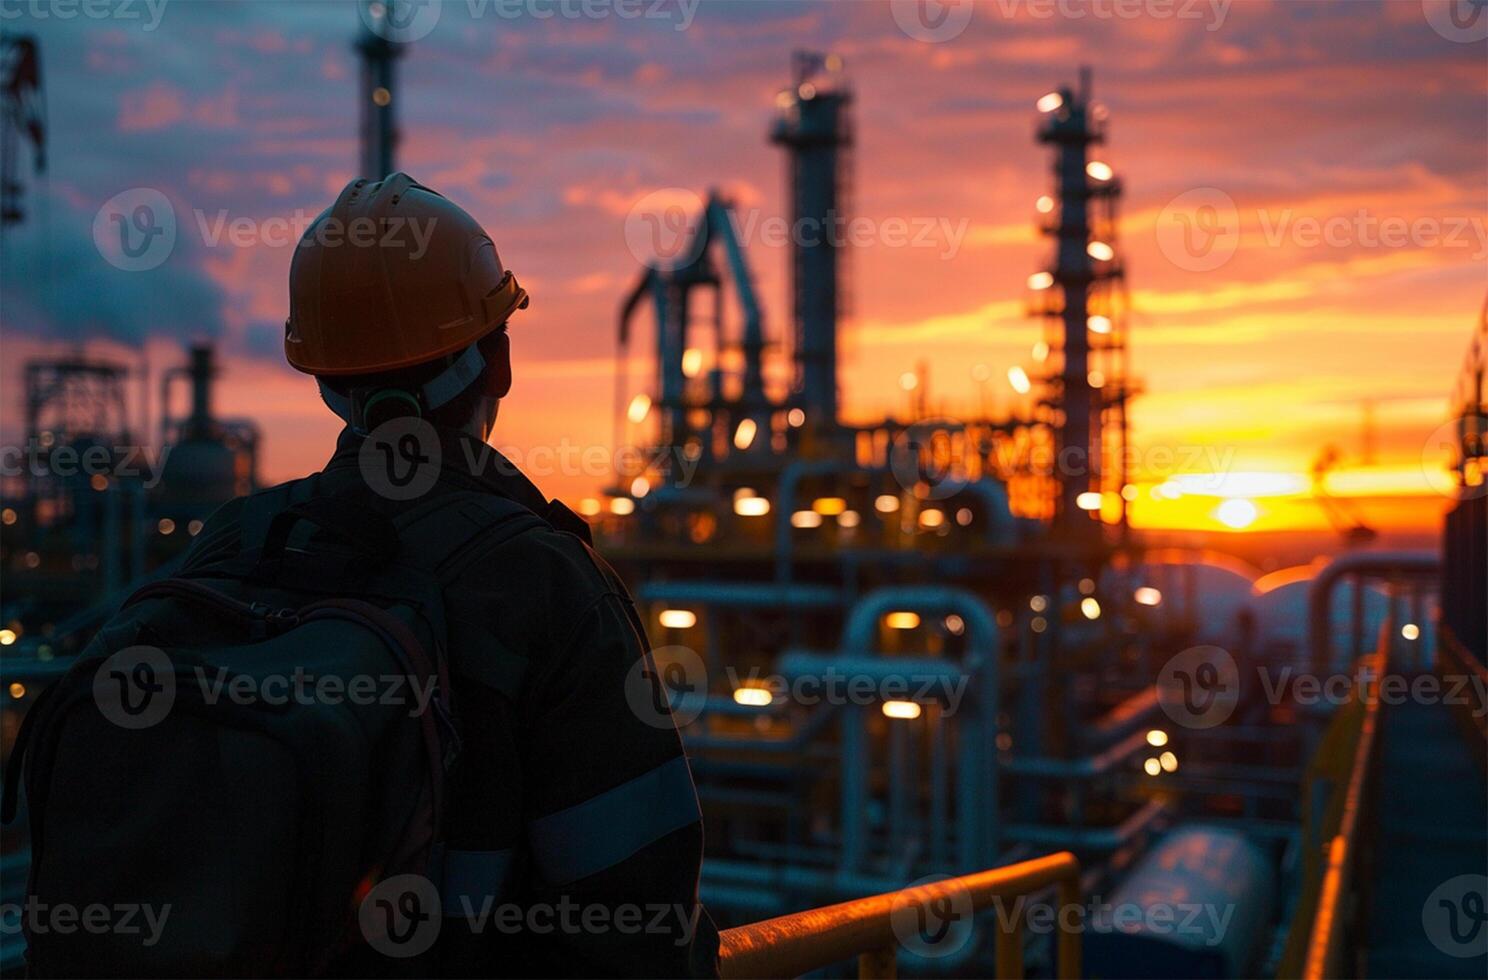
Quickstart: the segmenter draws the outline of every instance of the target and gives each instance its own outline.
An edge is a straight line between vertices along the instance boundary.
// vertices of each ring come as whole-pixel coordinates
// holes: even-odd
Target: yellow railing
[[[1316,864],[1311,857],[1304,873],[1297,910],[1278,976],[1316,980],[1339,975],[1355,868],[1360,852],[1359,831],[1373,767],[1380,702],[1377,689],[1387,667],[1388,625],[1377,653],[1361,658],[1352,700],[1341,708],[1326,732],[1307,773],[1304,844],[1310,854],[1322,857]],[[1315,784],[1322,779],[1334,784],[1321,808],[1311,794]]]
[[[893,978],[896,974],[897,922],[903,924],[905,909],[936,910],[949,903],[960,916],[977,912],[1002,899],[1017,899],[1057,885],[1059,908],[1080,904],[1079,864],[1071,852],[1060,853],[983,872],[792,914],[724,931],[721,943],[721,971],[723,978],[770,978],[791,977],[857,957],[860,978]],[[1023,977],[1023,928],[1021,903],[1013,904],[1009,915],[1001,917],[995,952],[998,978]],[[1069,916],[1055,915],[1061,927],[1057,942],[1056,977],[1080,977],[1081,936],[1065,926]]]

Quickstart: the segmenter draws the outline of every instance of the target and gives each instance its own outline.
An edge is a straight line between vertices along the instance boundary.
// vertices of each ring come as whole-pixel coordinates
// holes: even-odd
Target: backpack
[[[524,506],[488,492],[455,491],[398,511],[363,488],[322,496],[316,476],[246,498],[239,549],[138,589],[27,714],[6,772],[4,820],[14,817],[23,767],[32,845],[25,929],[32,975],[249,976],[427,972],[426,944],[409,936],[429,915],[405,884],[436,881],[445,774],[459,748],[450,695],[442,588],[497,543],[545,523]],[[29,905],[76,910],[74,928],[65,931]],[[90,914],[103,928],[83,928]]]

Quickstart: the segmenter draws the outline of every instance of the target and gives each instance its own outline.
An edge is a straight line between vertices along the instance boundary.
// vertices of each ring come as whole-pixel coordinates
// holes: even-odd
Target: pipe
[[[651,602],[690,603],[726,608],[762,608],[783,606],[794,608],[835,608],[845,603],[845,593],[831,586],[801,584],[788,586],[772,583],[740,582],[717,580],[698,581],[665,581],[644,583],[637,591],[637,600]]]
[[[886,612],[898,610],[960,614],[966,624],[967,650],[962,668],[977,680],[959,742],[957,808],[958,867],[977,867],[993,859],[997,851],[998,789],[994,746],[999,699],[998,678],[1001,637],[993,615],[981,598],[964,589],[941,586],[904,586],[878,589],[861,599],[850,611],[844,628],[842,652],[846,657],[873,656],[878,621]],[[866,734],[861,708],[853,707],[843,713],[842,839],[844,872],[857,873],[867,848],[867,772]],[[859,665],[855,659],[844,662]]]
[[[1435,553],[1423,551],[1378,551],[1348,554],[1337,557],[1320,571],[1310,585],[1308,600],[1309,645],[1314,673],[1321,676],[1335,669],[1333,658],[1331,622],[1333,591],[1340,579],[1347,575],[1356,576],[1356,589],[1361,592],[1366,578],[1391,578],[1396,577],[1435,578],[1440,572],[1440,559]]]

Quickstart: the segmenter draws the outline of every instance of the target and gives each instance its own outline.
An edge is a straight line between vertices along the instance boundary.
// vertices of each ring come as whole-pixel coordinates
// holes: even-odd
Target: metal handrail
[[[1329,841],[1326,868],[1319,891],[1316,912],[1308,938],[1301,976],[1307,980],[1317,980],[1338,975],[1337,962],[1348,916],[1347,904],[1352,890],[1355,866],[1359,851],[1358,834],[1372,767],[1381,700],[1368,681],[1377,683],[1384,678],[1387,665],[1388,640],[1375,655],[1366,658],[1365,679],[1361,693],[1364,703],[1362,720],[1336,831]]]
[[[959,914],[972,914],[1000,900],[1023,897],[1051,886],[1058,886],[1060,907],[1080,904],[1079,863],[1072,853],[1062,852],[1008,866],[774,918],[722,932],[719,967],[724,978],[796,977],[810,971],[857,957],[860,977],[883,978],[896,976],[896,948],[895,916],[907,909],[941,907],[949,901]],[[996,963],[998,977],[1023,977],[1021,906],[1014,906],[997,935]],[[1057,915],[1060,931],[1057,946],[1056,975],[1061,978],[1080,977],[1080,934],[1066,926],[1066,916]]]

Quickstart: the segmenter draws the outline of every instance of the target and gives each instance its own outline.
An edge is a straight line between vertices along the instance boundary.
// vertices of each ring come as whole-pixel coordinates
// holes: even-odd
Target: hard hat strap
[[[455,399],[480,377],[487,363],[477,343],[466,348],[459,357],[435,377],[418,388],[416,392],[409,393],[423,413],[431,412]],[[367,435],[363,410],[376,400],[376,395],[359,405],[358,400],[338,393],[327,384],[325,378],[318,378],[318,385],[321,397],[329,409],[360,435]]]

